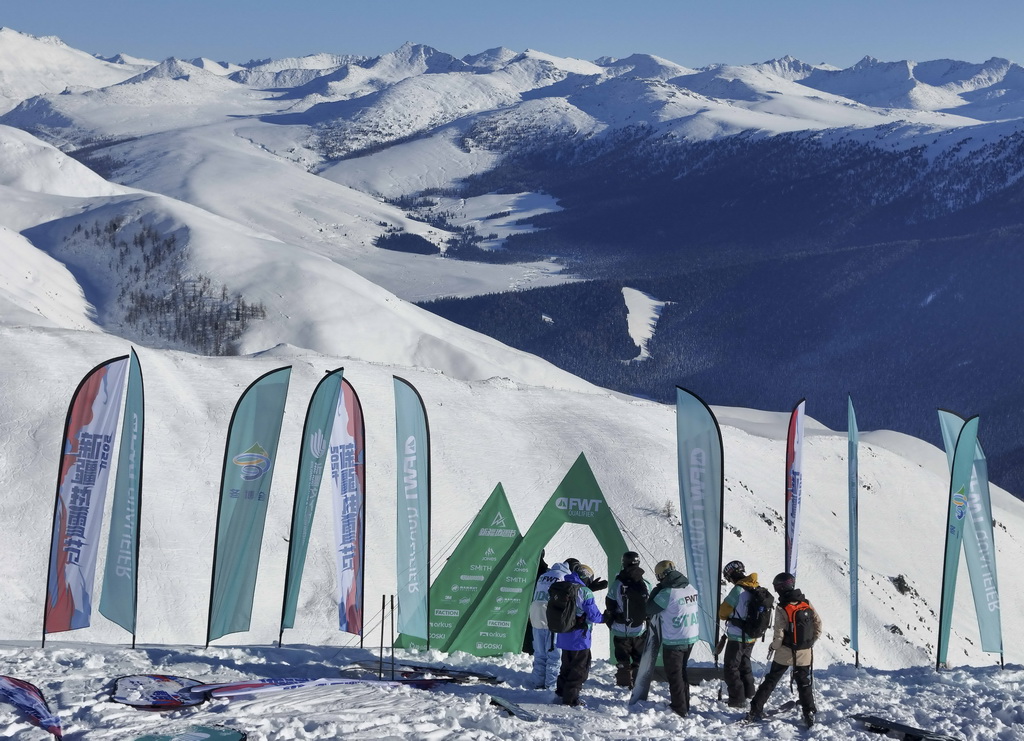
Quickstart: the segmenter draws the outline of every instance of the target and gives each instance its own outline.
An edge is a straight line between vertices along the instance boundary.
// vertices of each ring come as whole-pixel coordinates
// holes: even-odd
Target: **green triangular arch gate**
[[[528,620],[529,607],[536,579],[539,554],[564,524],[581,524],[590,527],[606,554],[608,576],[617,573],[622,553],[628,550],[622,534],[586,459],[582,452],[539,514],[534,523],[483,593],[450,644],[449,651],[463,651],[478,656],[490,656],[520,651]]]

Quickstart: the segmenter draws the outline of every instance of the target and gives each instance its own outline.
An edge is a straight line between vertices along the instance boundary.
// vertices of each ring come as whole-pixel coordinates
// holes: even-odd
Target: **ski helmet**
[[[585,584],[589,584],[593,579],[595,575],[593,569],[588,565],[581,563],[576,563],[573,567],[573,573],[581,579]]]
[[[725,579],[731,582],[734,582],[742,578],[745,574],[745,566],[741,561],[733,560],[726,564],[722,572]]]
[[[572,558],[568,558],[564,562],[568,567],[571,572],[576,565],[580,563],[578,559]]]
[[[638,553],[633,551],[628,551],[622,555],[622,567],[627,568],[631,566],[638,566],[640,563],[640,557]]]
[[[675,570],[676,568],[675,564],[670,560],[664,560],[655,565],[655,575],[658,580],[661,580],[666,573],[671,570]]]
[[[776,592],[779,593],[795,589],[795,578],[793,574],[786,572],[782,572],[775,576],[773,583],[773,587]]]

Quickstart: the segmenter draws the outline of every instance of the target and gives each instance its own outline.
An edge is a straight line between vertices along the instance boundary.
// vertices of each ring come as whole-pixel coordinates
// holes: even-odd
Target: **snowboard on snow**
[[[762,713],[763,717],[761,720],[751,720],[745,715],[736,722],[739,723],[746,723],[751,724],[766,721],[774,717],[787,712],[799,706],[799,700],[788,700],[780,705],[773,707],[766,708]]]
[[[856,714],[849,717],[861,722],[871,731],[878,733],[894,732],[900,734],[900,738],[906,741],[963,741],[957,737],[917,728],[894,721],[870,715]]]
[[[647,700],[654,672],[661,646],[661,638],[659,622],[655,619],[649,625],[647,638],[632,692],[628,702],[629,707],[641,701]]]
[[[194,725],[169,733],[150,734],[135,738],[134,741],[245,741],[247,735],[239,731],[221,726],[202,726]]]
[[[502,709],[511,715],[525,721],[531,722],[535,722],[539,720],[539,715],[520,706],[504,698],[493,695],[489,695],[490,703]]]

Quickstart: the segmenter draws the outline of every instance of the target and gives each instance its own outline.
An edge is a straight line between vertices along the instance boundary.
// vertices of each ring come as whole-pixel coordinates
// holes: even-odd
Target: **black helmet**
[[[572,571],[576,565],[580,563],[579,559],[571,558],[567,558],[564,563],[568,566],[569,570]]]
[[[726,564],[722,572],[725,579],[731,582],[735,582],[745,576],[745,566],[741,561],[733,560]]]
[[[795,577],[793,574],[786,572],[782,572],[775,576],[773,583],[773,587],[776,592],[779,593],[795,589]]]
[[[631,566],[638,566],[640,563],[640,557],[638,553],[633,551],[628,551],[623,554],[622,559],[622,567],[627,568]]]

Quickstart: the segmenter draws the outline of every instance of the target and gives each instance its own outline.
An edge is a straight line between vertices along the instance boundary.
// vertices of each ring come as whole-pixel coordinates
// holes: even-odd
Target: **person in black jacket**
[[[644,577],[645,572],[640,566],[640,555],[634,551],[628,551],[622,555],[622,569],[612,582],[605,601],[604,622],[609,625],[613,643],[614,658],[617,665],[616,686],[631,688],[634,686],[647,637],[646,616],[646,604],[652,586]]]

